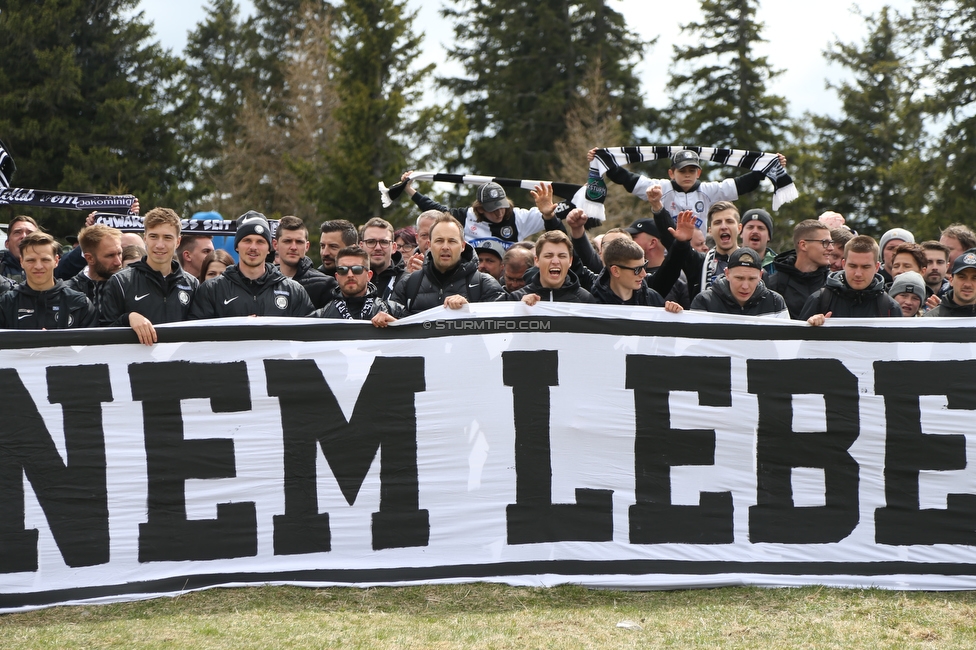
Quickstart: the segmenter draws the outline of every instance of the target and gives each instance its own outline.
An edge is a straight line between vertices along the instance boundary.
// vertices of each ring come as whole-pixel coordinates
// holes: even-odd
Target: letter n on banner
[[[553,504],[551,495],[552,479],[550,432],[550,401],[549,386],[558,386],[558,353],[554,351],[508,351],[502,353],[504,385],[513,387],[514,419],[516,438],[515,460],[516,466],[516,504],[507,505],[508,544],[521,544],[564,541],[613,541],[612,511],[612,490],[576,488],[576,504]]]
[[[730,492],[701,493],[698,506],[672,505],[670,471],[671,466],[714,464],[715,430],[677,430],[670,427],[669,394],[674,391],[696,391],[703,406],[731,407],[731,362],[729,358],[691,357],[675,357],[628,355],[625,387],[634,391],[636,425],[635,452],[636,504],[630,508],[630,542],[636,544],[681,543],[712,544],[733,543],[733,500]]]
[[[876,540],[878,544],[904,545],[962,544],[976,546],[976,494],[948,494],[946,509],[920,509],[919,494],[919,474],[921,470],[947,471],[967,469],[966,437],[962,435],[927,435],[922,432],[919,395],[946,395],[949,409],[976,410],[976,367],[973,361],[952,361],[930,362],[905,361],[901,362],[878,362],[874,363],[876,392],[884,396],[887,426],[885,465],[885,487],[886,507],[876,509]]]
[[[184,482],[188,479],[231,478],[237,476],[233,439],[185,440],[181,404],[182,399],[209,398],[214,413],[249,411],[251,407],[249,382],[245,362],[221,363],[175,362],[131,364],[129,370],[133,399],[142,402],[148,477],[148,522],[139,525],[139,562],[220,559],[257,555],[257,529],[255,504],[251,502],[217,503],[217,517],[213,520],[187,520]]]
[[[419,508],[415,393],[425,391],[424,359],[420,357],[380,358],[375,359],[355,405],[351,420],[347,421],[333,393],[314,360],[265,360],[269,395],[279,399],[284,440],[285,514],[274,516],[274,548],[277,555],[313,553],[332,550],[328,513],[319,513],[316,488],[316,442],[320,446],[347,503],[353,505],[375,457],[380,451],[380,510],[372,514],[372,543],[374,550],[421,546],[429,543],[429,512]]]
[[[63,461],[30,394],[15,369],[0,369],[0,393],[4,396],[3,425],[0,429],[0,573],[37,571],[37,529],[25,530],[24,475],[28,480],[47,519],[54,539],[68,567],[92,566],[108,562],[110,550],[106,479],[106,461],[101,403],[113,401],[107,365],[47,368],[48,400],[62,405],[67,463]]]
[[[838,359],[793,359],[789,360],[748,360],[748,391],[758,396],[759,416],[757,439],[757,505],[750,508],[750,542],[805,544],[838,542],[848,536],[857,525],[859,516],[859,467],[848,451],[859,435],[860,428],[857,378]],[[793,503],[792,468],[823,468],[825,487],[825,505],[797,507]],[[823,395],[826,414],[826,432],[794,432],[792,396],[799,394]]]

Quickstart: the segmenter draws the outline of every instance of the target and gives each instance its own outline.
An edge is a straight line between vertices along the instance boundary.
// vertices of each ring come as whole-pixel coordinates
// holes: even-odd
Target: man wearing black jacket
[[[780,295],[766,288],[762,281],[762,259],[754,249],[747,247],[742,247],[733,252],[730,256],[723,276],[715,281],[712,286],[696,296],[692,303],[691,309],[714,313],[759,316],[768,316],[787,319],[789,315],[785,302]]]
[[[645,284],[644,279],[647,274],[643,249],[636,243],[625,237],[618,237],[604,244],[603,251],[604,266],[591,292],[597,302],[603,304],[652,306],[663,307],[666,303],[659,293]]]
[[[336,257],[336,277],[339,283],[334,292],[333,300],[324,307],[316,310],[311,317],[354,320],[369,320],[381,312],[390,313],[390,306],[377,295],[375,286],[370,283],[372,273],[369,269],[369,256],[362,248],[350,246],[340,250]]]
[[[145,215],[144,223],[147,252],[145,257],[112,276],[103,291],[99,307],[101,326],[131,327],[136,333],[141,344],[152,345],[158,341],[154,325],[188,320],[192,299],[199,284],[197,279],[182,269],[176,259],[176,250],[179,245],[181,229],[179,216],[170,208],[154,208]]]
[[[389,299],[397,282],[404,273],[405,263],[401,254],[397,249],[394,236],[395,230],[390,223],[381,218],[375,217],[368,220],[361,229],[359,245],[366,251],[370,259],[370,269],[372,273],[372,282],[377,290],[377,294],[385,300]]]
[[[539,273],[528,282],[526,286],[508,295],[508,300],[519,300],[531,306],[542,300],[552,302],[570,302],[591,303],[595,301],[591,294],[580,286],[579,280],[570,269],[573,257],[573,244],[565,233],[555,230],[543,233],[536,242],[535,255],[535,265]]]
[[[274,235],[273,246],[278,253],[280,261],[278,271],[302,285],[316,309],[324,307],[333,297],[333,293],[337,286],[334,278],[313,268],[313,261],[306,256],[310,246],[307,229],[301,219],[295,216],[282,216]]]
[[[830,232],[824,224],[818,220],[808,219],[801,222],[795,226],[793,234],[794,249],[777,255],[773,262],[774,272],[765,279],[766,287],[780,294],[786,302],[791,318],[798,320],[808,297],[825,285],[829,268],[828,251],[832,250],[833,243]]]
[[[122,233],[118,230],[102,224],[93,224],[82,229],[78,234],[79,246],[88,265],[73,277],[65,281],[67,287],[84,294],[98,310],[101,300],[101,295],[109,278],[122,269],[122,248],[121,241]]]
[[[262,213],[250,211],[238,218],[235,239],[235,248],[239,255],[239,263],[226,269],[223,274],[204,283],[197,292],[191,311],[191,319],[202,319],[241,316],[308,316],[313,310],[313,306],[305,290],[295,281],[282,275],[275,266],[266,262],[271,246],[271,236],[269,223]]]
[[[58,262],[60,247],[50,235],[35,230],[22,238],[18,246],[18,257],[25,275],[25,281],[0,296],[0,329],[61,329],[93,326],[97,320],[97,312],[89,300],[82,294],[67,288],[61,280],[55,279],[54,272]]]

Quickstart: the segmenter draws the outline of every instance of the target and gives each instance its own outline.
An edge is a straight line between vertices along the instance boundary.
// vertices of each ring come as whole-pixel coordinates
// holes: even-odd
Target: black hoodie
[[[824,266],[810,272],[800,272],[795,265],[797,255],[795,249],[778,254],[773,261],[774,272],[765,278],[765,283],[767,288],[781,295],[785,301],[791,318],[799,319],[808,298],[815,292],[824,287],[829,270],[829,266]]]
[[[870,285],[862,290],[855,290],[848,285],[843,271],[829,273],[825,286],[810,296],[804,306],[800,318],[805,320],[814,315],[832,313],[832,317],[851,318],[892,317],[903,317],[901,307],[884,290],[884,278],[880,273],[876,273]]]
[[[782,297],[777,293],[770,290],[760,281],[752,296],[741,306],[732,294],[728,279],[724,277],[719,277],[710,288],[697,295],[692,302],[691,309],[705,311],[712,313],[730,314],[756,316],[769,315],[786,317],[787,307]]]
[[[313,268],[313,261],[307,257],[303,257],[299,263],[297,271],[292,279],[300,284],[306,291],[313,305],[317,309],[324,307],[333,299],[333,293],[338,285],[334,277]]]
[[[953,290],[951,289],[942,297],[942,301],[938,306],[923,314],[927,317],[929,316],[936,317],[976,317],[976,305],[959,305],[953,301]]]
[[[649,306],[664,307],[665,301],[658,292],[643,283],[639,289],[634,290],[633,295],[630,301],[625,302],[613,292],[610,286],[610,278],[609,269],[604,267],[591,290],[592,295],[597,303],[601,304]]]
[[[508,295],[507,299],[511,301],[517,301],[527,294],[536,294],[540,296],[542,301],[561,302],[592,303],[596,302],[592,295],[580,286],[577,276],[570,269],[561,287],[554,289],[543,287],[539,281],[538,274],[524,287]]]

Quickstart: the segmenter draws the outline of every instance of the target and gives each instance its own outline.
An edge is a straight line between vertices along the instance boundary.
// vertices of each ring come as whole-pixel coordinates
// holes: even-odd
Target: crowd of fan
[[[98,224],[86,226],[78,235],[79,250],[61,257],[61,245],[26,216],[12,218],[0,264],[0,329],[41,329],[101,326],[131,327],[144,345],[158,341],[154,325],[185,320],[245,316],[286,316],[368,320],[382,328],[404,316],[441,306],[457,309],[468,303],[516,299],[530,306],[542,300],[656,307],[675,313],[688,309],[720,313],[800,319],[816,327],[832,317],[976,316],[976,235],[964,225],[954,224],[942,231],[940,240],[917,243],[910,231],[892,228],[878,241],[847,229],[842,216],[831,212],[795,225],[792,250],[777,254],[767,247],[774,230],[770,214],[758,208],[740,215],[733,201],[759,184],[753,173],[719,182],[701,182],[701,164],[694,151],[675,154],[667,179],[649,179],[621,168],[607,176],[650,204],[651,216],[590,239],[586,229],[594,221],[578,209],[556,211],[551,185],[539,184],[532,193],[535,208],[516,208],[496,182],[480,185],[474,205],[452,209],[418,193],[408,182],[404,190],[421,211],[415,226],[398,230],[377,216],[358,228],[347,220],[326,221],[321,227],[321,266],[313,269],[307,228],[299,217],[283,216],[274,232],[265,216],[251,211],[239,217],[233,244],[240,261],[213,247],[211,236],[181,235],[180,218],[171,208],[154,208],[145,215],[142,237]]]

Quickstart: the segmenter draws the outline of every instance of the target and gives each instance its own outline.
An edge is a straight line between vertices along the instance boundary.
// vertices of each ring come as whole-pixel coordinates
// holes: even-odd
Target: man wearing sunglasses
[[[377,295],[376,288],[370,281],[373,275],[369,268],[370,257],[365,250],[355,246],[350,246],[340,250],[336,257],[336,270],[335,277],[339,285],[334,291],[334,299],[324,307],[312,313],[311,317],[354,320],[369,320],[379,312],[390,313],[390,308],[387,302]]]

